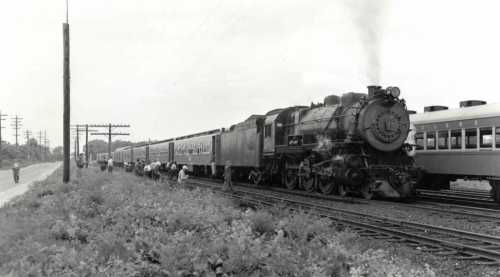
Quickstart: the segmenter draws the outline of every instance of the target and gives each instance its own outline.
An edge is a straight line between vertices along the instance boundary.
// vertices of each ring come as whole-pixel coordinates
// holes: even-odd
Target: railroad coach
[[[171,145],[173,145],[173,161],[177,162],[180,165],[184,165],[188,166],[188,170],[197,174],[208,174],[212,160],[215,160],[216,156],[218,156],[217,152],[219,151],[217,146],[220,139],[220,129],[213,130],[175,138]]]
[[[496,201],[500,203],[500,103],[488,104],[484,101],[470,100],[460,102],[460,108],[452,109],[442,106],[430,106],[425,108],[423,113],[414,114],[410,115],[410,120],[415,127],[414,134],[414,139],[416,146],[416,154],[415,158],[418,165],[423,167],[427,173],[421,185],[434,189],[449,189],[450,181],[460,178],[488,180],[492,188],[491,192]]]
[[[170,149],[173,145],[173,140],[171,139],[153,143],[149,145],[149,155],[148,159],[151,161],[159,161],[163,163],[165,163],[172,160],[171,153],[172,152]]]
[[[149,162],[149,145],[140,145],[138,146],[134,146],[133,149],[133,157],[134,163],[138,160],[136,159],[147,161],[145,162]]]

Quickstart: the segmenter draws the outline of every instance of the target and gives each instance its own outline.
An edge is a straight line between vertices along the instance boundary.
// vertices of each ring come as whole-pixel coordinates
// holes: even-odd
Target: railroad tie
[[[475,264],[481,265],[492,266],[496,266],[500,264],[500,261],[475,261]]]
[[[479,256],[471,255],[469,256],[458,256],[457,259],[462,260],[476,260],[481,258]]]
[[[435,254],[439,255],[443,255],[445,256],[450,255],[454,255],[458,254],[458,251],[454,250],[450,250],[446,251],[447,250],[443,251],[435,252]]]

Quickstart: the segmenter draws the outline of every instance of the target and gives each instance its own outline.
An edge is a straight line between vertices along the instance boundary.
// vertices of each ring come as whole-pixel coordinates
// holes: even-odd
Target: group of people
[[[188,171],[189,170],[188,166],[184,165],[179,169],[179,166],[176,161],[164,163],[161,163],[159,160],[149,163],[138,158],[134,164],[125,162],[124,167],[127,172],[134,172],[138,176],[146,176],[154,180],[160,180],[161,176],[161,171],[165,172],[167,179],[172,180],[176,178],[178,184],[182,184],[189,178]],[[233,191],[232,174],[232,166],[230,161],[226,161],[224,169],[224,184],[225,190]],[[111,157],[106,163],[102,163],[101,168],[103,171],[107,168],[109,172],[113,172],[113,161]],[[212,177],[216,178],[216,168],[215,161],[212,161],[210,167],[212,172]]]

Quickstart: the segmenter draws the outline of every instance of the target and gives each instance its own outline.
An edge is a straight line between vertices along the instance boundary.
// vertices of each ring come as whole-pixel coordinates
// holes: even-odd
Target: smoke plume
[[[388,0],[346,0],[346,4],[351,12],[354,24],[360,37],[360,41],[366,60],[366,75],[371,85],[376,85],[380,83],[381,63],[381,56],[382,32],[386,10],[388,5]]]

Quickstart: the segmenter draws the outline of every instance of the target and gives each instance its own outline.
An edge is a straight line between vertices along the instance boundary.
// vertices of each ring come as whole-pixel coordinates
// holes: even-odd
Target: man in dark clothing
[[[224,182],[225,190],[230,190],[228,191],[234,192],[233,188],[232,179],[232,172],[231,163],[230,161],[226,161],[226,163],[224,171]]]

